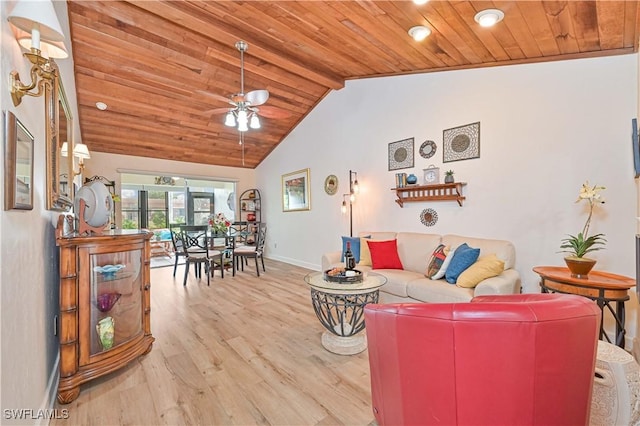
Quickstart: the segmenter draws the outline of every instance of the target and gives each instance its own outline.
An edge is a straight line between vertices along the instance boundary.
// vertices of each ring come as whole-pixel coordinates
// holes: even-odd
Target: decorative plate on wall
[[[414,138],[410,138],[390,143],[389,142],[388,163],[388,169],[389,171],[413,167],[414,165]]]
[[[337,176],[333,175],[329,175],[325,180],[324,186],[325,192],[329,195],[335,195],[338,189],[338,180]]]
[[[448,162],[476,158],[480,158],[480,122],[477,122],[449,129],[443,130],[443,162]]]
[[[438,219],[438,216],[436,211],[430,208],[427,208],[422,211],[420,215],[420,220],[424,226],[432,226],[436,224]]]
[[[422,157],[427,159],[430,158],[436,153],[437,147],[434,141],[428,140],[424,142],[423,142],[420,147],[419,152]]]

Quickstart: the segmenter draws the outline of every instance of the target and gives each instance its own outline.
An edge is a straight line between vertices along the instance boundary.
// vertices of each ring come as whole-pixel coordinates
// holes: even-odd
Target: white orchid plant
[[[595,251],[603,249],[606,242],[604,234],[600,233],[588,236],[589,229],[595,205],[605,203],[600,192],[606,189],[604,186],[595,185],[591,186],[587,180],[582,186],[576,203],[586,200],[589,204],[589,213],[584,226],[581,232],[574,236],[569,234],[568,238],[561,240],[561,252],[569,253],[571,257],[583,258],[585,254]]]

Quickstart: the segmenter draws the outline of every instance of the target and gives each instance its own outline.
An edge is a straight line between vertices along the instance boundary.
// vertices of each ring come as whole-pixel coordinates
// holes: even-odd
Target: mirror
[[[6,111],[5,117],[5,210],[16,209],[20,209],[29,210],[33,209],[33,178],[34,138],[26,128],[15,116],[12,112]]]
[[[74,145],[73,136],[73,121],[68,102],[56,68],[53,74],[54,78],[50,80],[44,79],[45,91],[46,146],[47,152],[47,210],[65,211],[70,209],[73,203],[73,149]],[[64,153],[62,148],[66,142],[68,149]]]

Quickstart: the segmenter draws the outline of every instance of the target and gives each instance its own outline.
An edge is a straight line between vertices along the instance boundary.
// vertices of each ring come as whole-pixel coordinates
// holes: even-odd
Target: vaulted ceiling
[[[94,151],[254,169],[329,92],[342,89],[346,80],[363,78],[632,53],[638,51],[639,12],[638,1],[435,1],[419,6],[410,1],[88,1],[68,1],[82,142]],[[245,93],[255,89],[267,89],[271,95],[259,112],[262,128],[244,133],[244,160],[237,130],[223,125],[229,96],[240,92],[240,54],[234,43],[243,39],[250,45],[245,55]],[[504,11],[505,19],[492,28],[482,28],[473,20],[477,11],[493,7]],[[423,42],[412,41],[406,30],[417,25],[427,26],[433,33]],[[109,106],[103,111],[96,109],[96,102],[103,102]]]

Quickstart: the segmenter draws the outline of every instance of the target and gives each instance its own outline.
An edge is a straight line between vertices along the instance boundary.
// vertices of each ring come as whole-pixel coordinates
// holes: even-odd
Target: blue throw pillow
[[[342,248],[341,261],[344,262],[344,254],[346,250],[346,243],[350,241],[351,251],[357,264],[360,260],[360,237],[350,237],[342,236]]]
[[[476,249],[469,247],[465,242],[455,250],[453,257],[446,271],[445,276],[446,281],[451,284],[455,284],[459,275],[477,261],[480,253],[480,248]]]

